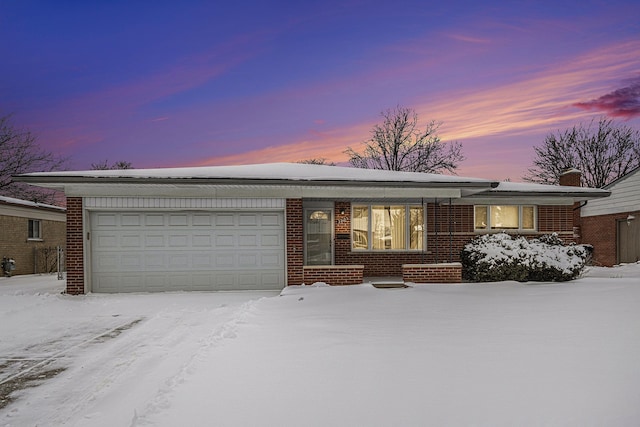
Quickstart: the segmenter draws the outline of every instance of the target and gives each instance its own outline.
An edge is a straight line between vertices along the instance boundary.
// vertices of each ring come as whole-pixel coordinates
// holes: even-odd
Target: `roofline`
[[[405,181],[345,180],[329,180],[325,179],[319,180],[302,179],[244,178],[221,178],[197,177],[175,178],[139,177],[105,177],[69,176],[41,176],[18,175],[13,177],[14,181],[32,184],[134,184],[189,184],[200,185],[204,184],[213,185],[219,184],[232,185],[271,185],[294,184],[302,186],[347,186],[362,185],[376,187],[403,187],[418,188],[422,187],[437,188],[459,187],[468,188],[496,188],[500,182],[488,181],[467,181],[457,182],[453,181],[433,182]]]
[[[558,197],[581,198],[602,198],[610,196],[611,192],[606,190],[596,191],[581,192],[577,191],[555,192],[531,191],[496,191],[474,194],[473,197],[485,197],[489,198],[512,197]]]
[[[23,208],[28,209],[32,209],[45,210],[53,212],[63,213],[67,212],[65,207],[39,203],[34,202],[34,204],[20,203],[13,202],[0,199],[0,205],[5,205]]]
[[[627,173],[626,174],[619,177],[610,183],[604,186],[603,189],[607,189],[616,184],[626,179],[632,175],[640,170],[640,165]]]

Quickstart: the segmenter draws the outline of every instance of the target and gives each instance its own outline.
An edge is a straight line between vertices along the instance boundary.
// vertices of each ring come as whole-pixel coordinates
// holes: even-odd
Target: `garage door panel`
[[[238,236],[238,246],[243,247],[256,247],[258,238],[255,234],[242,234]]]
[[[215,246],[220,247],[235,247],[236,245],[236,236],[232,234],[218,234],[215,238]]]
[[[193,220],[192,225],[195,226],[211,226],[212,222],[212,215],[210,214],[194,214],[193,216]]]
[[[164,226],[165,224],[165,216],[160,214],[145,214],[144,219],[146,227],[147,226]]]
[[[189,257],[187,254],[179,253],[175,253],[168,257],[168,267],[172,270],[177,270],[175,269],[184,270],[189,269],[191,266],[189,261]]]
[[[188,218],[187,214],[169,214],[169,226],[187,226],[188,224]]]
[[[96,225],[103,227],[111,226],[115,226],[117,223],[117,218],[115,213],[100,213],[95,216],[95,220],[94,221]]]
[[[142,249],[143,245],[142,244],[142,240],[140,235],[122,235],[120,241],[120,246],[128,249],[133,248],[135,248]]]
[[[215,226],[219,227],[223,227],[234,226],[235,224],[235,219],[236,217],[231,213],[217,213],[219,214],[215,214]]]
[[[144,236],[145,246],[147,248],[160,248],[165,246],[165,239],[163,235],[158,235],[155,234],[151,235],[146,235]]]
[[[279,235],[280,234],[263,232],[261,236],[260,245],[263,247],[273,246],[276,247],[281,247],[282,245],[281,236]]]
[[[134,227],[140,226],[141,222],[141,215],[139,214],[123,214],[121,217],[121,225],[124,227],[136,226]]]
[[[282,289],[285,280],[284,219],[283,212],[160,212],[142,213],[120,212],[93,212],[91,218],[92,288],[94,292],[125,292],[183,290]]]
[[[260,265],[263,267],[275,267],[283,264],[283,258],[281,254],[277,253],[262,253],[260,259]]]
[[[208,234],[194,234],[192,238],[192,243],[194,247],[211,247],[212,245],[212,236]]]
[[[233,254],[216,254],[215,257],[215,262],[214,264],[216,268],[232,268],[235,264],[235,260],[236,256]]]
[[[94,270],[99,271],[112,271],[117,269],[119,265],[120,260],[120,256],[117,254],[104,254],[98,258],[94,260],[93,266]]]
[[[241,226],[254,226],[258,225],[258,214],[254,213],[248,214],[240,214],[238,217],[238,224]]]
[[[243,253],[238,255],[237,262],[237,267],[244,269],[252,269],[256,267],[258,263],[258,254],[252,253]]]
[[[196,269],[204,268],[207,269],[211,269],[212,265],[213,265],[212,261],[212,257],[211,254],[205,253],[197,253],[192,257],[193,267]]]
[[[135,270],[139,270],[143,268],[142,255],[140,254],[136,254],[134,255],[130,255],[121,257],[120,263],[124,269],[129,270],[133,269]]]
[[[168,241],[168,245],[173,248],[184,247],[190,246],[189,245],[189,236],[186,234],[172,234],[171,236],[170,234]]]
[[[266,227],[272,226],[273,227],[283,227],[283,216],[276,213],[262,213],[261,216],[261,226]]]
[[[118,247],[118,237],[114,235],[109,235],[105,236],[94,236],[93,238],[95,246],[99,249],[106,250],[114,249]]]

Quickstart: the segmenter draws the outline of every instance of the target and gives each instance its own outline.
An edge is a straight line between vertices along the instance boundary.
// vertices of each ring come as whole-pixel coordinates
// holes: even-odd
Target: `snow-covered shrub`
[[[565,281],[574,279],[581,273],[591,253],[591,247],[587,245],[565,245],[556,234],[543,236],[537,239],[528,240],[523,237],[513,237],[505,233],[498,233],[479,236],[464,247],[461,254],[461,259],[463,266],[463,274],[466,279],[474,281],[502,281],[506,280],[525,281]]]

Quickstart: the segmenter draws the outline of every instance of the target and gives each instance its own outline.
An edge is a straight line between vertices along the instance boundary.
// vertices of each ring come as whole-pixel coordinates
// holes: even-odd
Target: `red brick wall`
[[[425,252],[381,252],[351,251],[350,202],[335,202],[336,220],[335,265],[364,265],[364,277],[395,276],[402,276],[402,264],[416,264],[454,262],[459,262],[462,247],[478,235],[474,232],[473,217],[473,206],[463,205],[453,205],[450,210],[449,204],[436,206],[430,202],[427,206],[427,246]],[[574,242],[572,214],[572,206],[538,206],[538,233],[526,234],[532,237],[555,232],[566,242]],[[348,235],[348,239],[342,239],[339,235]],[[450,226],[452,232],[450,237],[449,232]],[[438,233],[434,233],[437,227]],[[448,217],[452,219],[451,224]],[[344,214],[339,213],[344,210]]]
[[[538,231],[541,233],[564,232],[573,232],[573,206],[538,206]]]
[[[303,214],[302,199],[286,199],[286,241],[287,246],[286,250],[287,256],[287,285],[301,285],[304,281],[303,262],[304,264],[303,251]]]
[[[462,265],[459,263],[448,263],[446,264],[423,264],[403,265],[403,282],[422,283],[462,283]]]
[[[66,293],[74,295],[85,293],[85,288],[83,256],[83,203],[81,197],[67,197],[67,215],[66,254],[67,282]]]
[[[361,265],[354,265],[352,266],[331,266],[321,267],[317,266],[309,267],[304,267],[304,283],[310,285],[316,282],[323,282],[332,285],[348,285],[361,284],[363,281],[363,271],[364,267]]]
[[[617,224],[618,220],[626,220],[630,212],[616,214],[582,217],[582,234],[581,243],[589,244],[593,246],[593,262],[595,265],[612,266],[618,263],[617,254]]]
[[[581,187],[581,179],[582,173],[576,170],[575,171],[571,171],[567,173],[564,173],[559,176],[559,185],[564,186],[570,186]]]

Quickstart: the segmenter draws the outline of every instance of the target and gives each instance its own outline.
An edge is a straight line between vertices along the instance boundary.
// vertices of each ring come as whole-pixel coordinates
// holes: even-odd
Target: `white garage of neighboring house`
[[[609,198],[598,200],[590,200],[580,209],[582,242],[594,245],[594,261],[600,265],[610,266],[620,263],[630,263],[640,260],[640,166],[604,188],[612,193]]]
[[[484,179],[431,174],[358,169],[333,166],[280,163],[276,164],[155,169],[46,172],[20,175],[15,180],[64,191],[67,198],[67,293],[199,290],[265,290],[321,281],[334,285],[361,284],[364,277],[398,276],[404,281],[460,282],[459,249],[478,234],[501,231],[506,223],[512,233],[538,235],[557,231],[563,239],[573,240],[573,203],[610,195],[607,191],[579,187],[502,183]]]

